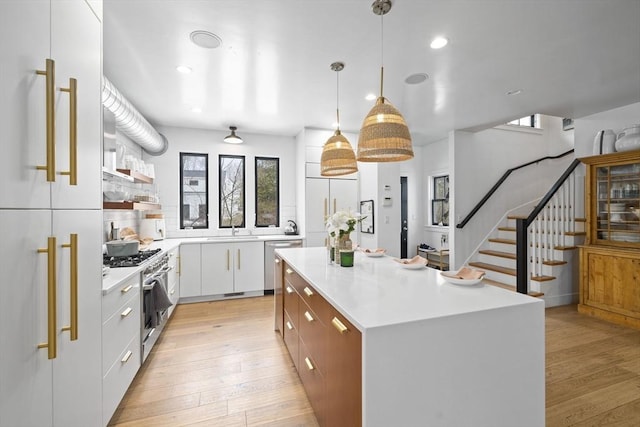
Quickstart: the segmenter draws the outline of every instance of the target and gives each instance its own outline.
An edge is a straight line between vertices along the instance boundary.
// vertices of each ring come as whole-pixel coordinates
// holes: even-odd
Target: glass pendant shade
[[[337,176],[354,173],[358,171],[356,159],[354,151],[348,140],[341,134],[340,130],[336,130],[333,136],[329,138],[323,147],[321,158],[321,176]]]
[[[408,160],[414,157],[409,129],[401,113],[385,98],[380,96],[373,107],[365,118],[359,136],[357,154],[357,161],[366,162],[391,162]]]

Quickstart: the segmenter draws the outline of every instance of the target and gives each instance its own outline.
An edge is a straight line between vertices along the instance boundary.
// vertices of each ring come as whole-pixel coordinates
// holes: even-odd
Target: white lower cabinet
[[[136,274],[135,276],[125,281],[109,293],[103,296],[102,305],[102,352],[103,396],[102,403],[103,425],[107,425],[118,405],[128,388],[141,364],[140,330],[141,324],[141,314],[140,275]]]
[[[0,268],[2,272],[3,294],[0,300],[0,426],[97,426],[101,425],[101,279],[102,211],[0,210],[0,223],[2,227],[3,243],[0,247]]]
[[[202,272],[202,295],[220,295],[240,293],[264,290],[264,242],[239,242],[237,243],[218,243],[202,244],[201,254],[202,258],[201,264]]]
[[[179,281],[180,285],[179,294],[181,299],[182,298],[196,297],[202,295],[201,282],[201,244],[182,244],[179,251],[180,255]]]

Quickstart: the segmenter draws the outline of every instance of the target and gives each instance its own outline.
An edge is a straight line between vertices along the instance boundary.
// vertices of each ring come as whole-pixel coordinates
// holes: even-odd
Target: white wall
[[[227,229],[221,232],[217,227],[218,221],[218,154],[245,155],[245,195],[247,228],[255,234],[282,233],[288,219],[296,220],[296,154],[295,137],[240,133],[244,140],[243,144],[234,145],[221,142],[228,132],[172,127],[157,127],[158,131],[167,137],[169,144],[168,150],[160,156],[154,156],[144,153],[142,159],[155,165],[156,176],[155,181],[165,217],[168,237],[192,237],[209,236],[228,233]],[[209,230],[179,230],[179,226],[180,152],[205,153],[209,155]],[[280,227],[275,229],[254,228],[255,217],[254,162],[256,156],[275,157],[280,158]]]
[[[441,236],[444,234],[449,235],[450,226],[435,226],[431,225],[430,217],[432,192],[430,177],[446,175],[450,174],[449,167],[449,150],[448,146],[449,140],[446,138],[422,147],[423,166],[422,175],[423,186],[424,190],[421,197],[423,213],[423,227],[422,240],[418,243],[425,243],[440,250],[441,246]],[[451,225],[454,218],[451,213],[450,220]]]
[[[634,124],[640,123],[640,103],[637,103],[603,112],[582,118],[575,121],[575,141],[576,157],[583,157],[593,155],[593,143],[595,136],[600,130],[607,129],[611,129],[617,134],[621,132],[624,128]]]

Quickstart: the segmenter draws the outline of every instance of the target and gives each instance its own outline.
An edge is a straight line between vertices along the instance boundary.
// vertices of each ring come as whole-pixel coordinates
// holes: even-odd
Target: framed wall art
[[[363,218],[360,224],[360,231],[363,233],[374,234],[374,201],[372,200],[360,201],[360,212]]]

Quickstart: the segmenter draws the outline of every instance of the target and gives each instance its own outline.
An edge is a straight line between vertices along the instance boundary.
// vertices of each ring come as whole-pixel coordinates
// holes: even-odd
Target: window
[[[225,228],[238,227],[245,228],[245,156],[223,155],[219,155],[219,228]]]
[[[522,118],[511,121],[507,124],[512,125],[535,128],[540,128],[539,122],[539,118],[537,114],[532,115],[528,116]]]
[[[432,207],[431,211],[432,225],[436,225],[449,226],[449,175],[444,175],[442,176],[437,176],[433,177]]]
[[[180,180],[181,184],[180,199],[180,229],[203,228],[208,228],[208,154],[180,153]]]
[[[256,219],[255,226],[260,227],[279,226],[279,158],[255,157],[255,199]]]

